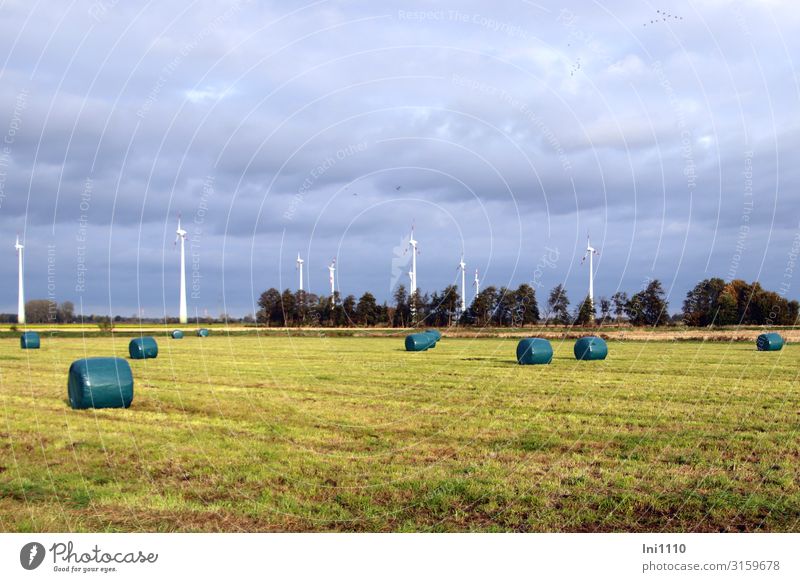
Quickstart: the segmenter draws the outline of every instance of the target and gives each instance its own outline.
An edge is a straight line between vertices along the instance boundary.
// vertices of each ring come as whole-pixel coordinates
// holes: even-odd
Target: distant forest
[[[725,281],[719,277],[700,281],[686,296],[681,314],[670,316],[663,286],[659,280],[652,280],[641,290],[631,295],[620,291],[592,302],[587,296],[573,306],[563,285],[554,286],[540,307],[535,288],[525,283],[514,289],[489,286],[479,292],[462,314],[460,296],[454,284],[431,294],[409,294],[402,284],[395,290],[392,302],[379,304],[372,293],[366,292],[360,296],[318,295],[303,291],[269,289],[260,294],[257,315],[233,318],[223,314],[217,317],[203,316],[196,321],[204,323],[238,323],[268,326],[308,326],[331,327],[374,326],[407,327],[419,324],[434,327],[465,326],[520,327],[536,325],[572,326],[615,325],[649,326],[680,325],[695,327],[742,325],[796,325],[800,316],[800,303],[796,300],[787,300],[779,293],[763,289],[758,282],[748,283],[742,280]],[[109,329],[115,323],[177,323],[177,318],[149,318],[91,315],[82,317],[75,314],[74,305],[68,301],[59,304],[46,300],[32,300],[25,303],[28,323],[92,323]],[[0,323],[16,323],[16,314],[0,314]]]

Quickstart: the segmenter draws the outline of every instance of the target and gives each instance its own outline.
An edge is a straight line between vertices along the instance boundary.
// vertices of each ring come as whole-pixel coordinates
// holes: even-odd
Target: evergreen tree
[[[575,322],[576,325],[585,326],[590,326],[594,324],[596,316],[596,313],[593,301],[587,295],[581,303],[576,311]]]
[[[405,286],[401,284],[397,288],[394,294],[394,298],[395,310],[393,319],[391,325],[394,327],[406,327],[410,325],[411,321],[411,311],[409,303],[409,300]]]

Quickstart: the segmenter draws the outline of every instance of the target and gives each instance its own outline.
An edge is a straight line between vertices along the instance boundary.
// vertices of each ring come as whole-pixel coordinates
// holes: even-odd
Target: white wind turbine
[[[461,272],[461,311],[462,313],[466,311],[466,301],[465,278],[465,272],[466,264],[464,261],[463,253],[462,253],[459,265],[459,268]]]
[[[409,242],[409,246],[411,250],[412,256],[412,265],[410,273],[411,281],[411,285],[410,294],[414,294],[418,290],[417,277],[417,272],[416,259],[418,252],[417,246],[418,242],[414,238],[414,227],[412,224],[411,235]]]
[[[480,292],[480,282],[478,274],[478,270],[476,267],[473,284],[475,288],[475,298],[476,296],[476,299]]]
[[[303,266],[304,260],[300,256],[299,251],[296,262],[297,266],[296,268],[299,272],[299,290],[303,292]]]
[[[23,253],[24,245],[19,242],[19,235],[17,235],[15,246],[18,256],[18,313],[17,324],[26,324],[25,315],[24,283],[23,270]]]
[[[585,262],[588,256],[589,262],[589,288],[588,295],[591,302],[594,303],[593,294],[593,256],[598,255],[599,257],[599,252],[591,246],[590,241],[589,235],[587,233],[587,245],[586,252],[584,256],[581,261],[581,265]]]
[[[182,325],[188,323],[186,288],[185,259],[185,243],[187,231],[181,228],[181,217],[179,212],[178,217],[178,225],[176,231],[175,245],[180,241],[180,288],[179,311],[179,321]]]
[[[328,267],[329,273],[330,291],[332,297],[335,293],[335,274],[336,266],[335,268],[336,260],[335,257]]]

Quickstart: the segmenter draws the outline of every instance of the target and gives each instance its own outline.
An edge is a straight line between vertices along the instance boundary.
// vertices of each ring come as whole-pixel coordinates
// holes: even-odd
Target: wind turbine
[[[187,231],[181,228],[181,217],[179,212],[178,217],[178,226],[176,230],[176,236],[175,245],[180,241],[180,286],[179,321],[182,325],[188,323],[186,292],[185,257],[185,243]]]
[[[330,288],[331,296],[334,296],[335,292],[335,276],[334,274],[336,269],[335,265],[337,260],[334,258],[329,266],[328,265]]]
[[[587,233],[587,245],[586,252],[584,256],[581,261],[582,265],[588,257],[589,261],[589,289],[588,293],[589,299],[593,305],[593,256],[598,255],[599,257],[599,252],[591,246],[590,241],[589,235]]]
[[[298,251],[297,261],[296,259],[297,269],[299,272],[299,291],[303,291],[303,266],[304,260],[302,260]]]
[[[478,274],[478,270],[476,267],[473,284],[475,288],[475,298],[476,296],[476,299],[480,292],[480,282]]]
[[[459,265],[459,268],[461,272],[461,311],[462,313],[466,311],[465,278],[465,272],[466,264],[464,261],[463,253],[462,253]]]
[[[418,251],[417,247],[418,241],[414,239],[414,227],[412,224],[411,235],[408,245],[411,250],[412,256],[412,265],[410,273],[411,281],[411,287],[410,292],[412,295],[416,292],[418,288],[417,281],[417,277],[416,258]]]
[[[18,313],[17,324],[26,324],[25,315],[24,283],[23,272],[23,253],[24,245],[19,242],[19,235],[17,235],[15,246],[18,256]]]

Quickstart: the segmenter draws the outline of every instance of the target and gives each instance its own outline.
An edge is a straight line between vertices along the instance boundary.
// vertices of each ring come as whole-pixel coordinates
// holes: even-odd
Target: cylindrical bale
[[[156,341],[153,337],[145,336],[146,337],[135,338],[130,341],[129,346],[129,354],[132,359],[141,359],[156,358],[158,354],[158,346]]]
[[[608,348],[606,342],[602,338],[595,336],[587,336],[577,340],[574,346],[574,354],[576,359],[581,360],[601,360],[605,359],[608,353]]]
[[[551,344],[547,339],[539,338],[524,338],[518,344],[516,353],[518,363],[522,365],[535,365],[548,364],[552,361],[553,351]]]
[[[23,332],[20,337],[20,345],[21,349],[40,349],[40,337],[38,333],[34,332]]]
[[[124,359],[109,357],[77,359],[70,365],[68,383],[68,395],[70,404],[73,409],[102,408],[126,408],[131,405],[133,398],[133,378],[130,366]]]
[[[405,341],[405,346],[407,351],[424,351],[433,347],[434,347],[436,342],[431,334],[423,333],[417,333],[406,336]]]
[[[777,333],[765,333],[758,336],[756,344],[759,351],[776,351],[781,350],[784,344],[784,341],[781,335]]]
[[[199,337],[208,337],[210,333],[210,330],[206,328],[199,328],[195,334]]]
[[[434,329],[428,329],[424,332],[434,336],[436,342],[437,342],[441,339],[442,335],[441,334],[438,330]]]
[[[182,339],[184,336],[182,330],[177,330],[177,329],[172,331],[170,335],[172,339]]]

